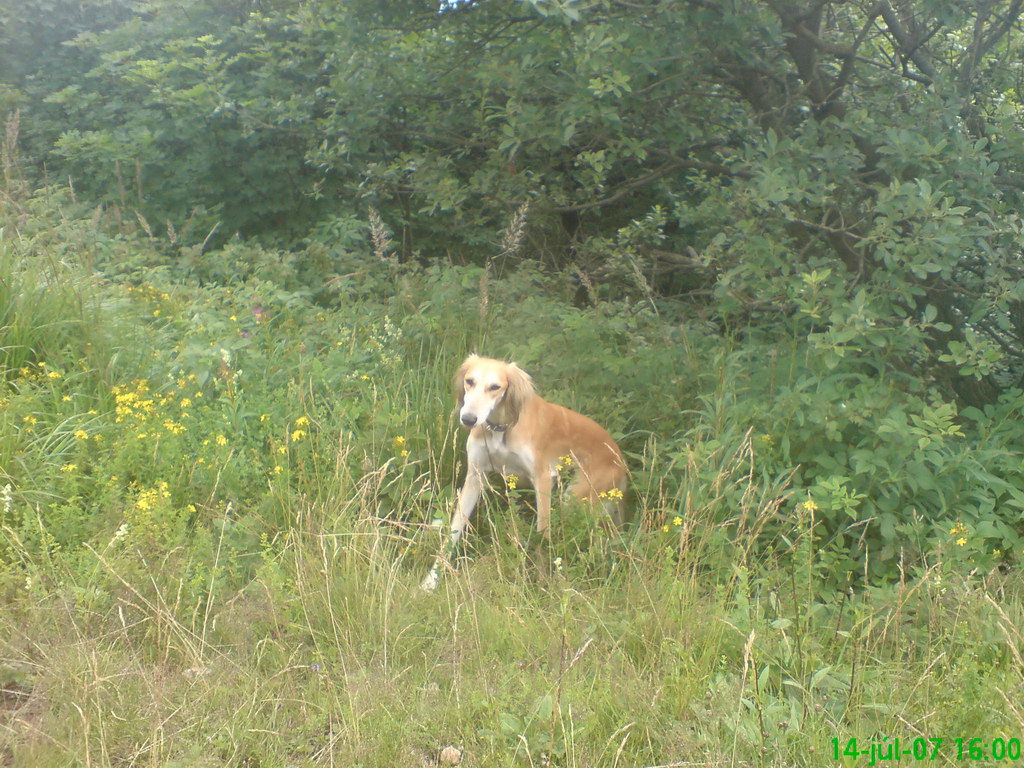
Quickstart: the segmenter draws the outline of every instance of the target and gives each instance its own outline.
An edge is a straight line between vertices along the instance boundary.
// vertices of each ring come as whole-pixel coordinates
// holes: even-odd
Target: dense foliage
[[[488,274],[527,258],[576,285],[573,303],[623,317],[649,312],[659,319],[662,350],[693,345],[718,360],[718,392],[684,383],[654,419],[638,415],[619,427],[679,436],[693,428],[758,435],[758,472],[786,477],[820,509],[837,552],[837,573],[894,573],[900,561],[948,546],[969,567],[1000,562],[1018,547],[1024,486],[1019,479],[1024,332],[1020,161],[1024,134],[1019,127],[1019,0],[970,5],[917,0],[893,3],[561,0],[433,2],[163,2],[33,0],[3,5],[4,105],[20,114],[21,182],[70,181],[76,197],[102,207],[122,233],[139,224],[162,245],[166,262],[201,280],[235,280],[250,267],[232,262],[246,237],[295,265],[283,289],[309,291],[323,307],[344,300],[336,288],[349,260],[372,251],[366,217],[375,208],[395,236],[388,256],[398,264],[487,263]],[[647,399],[664,369],[624,329],[618,346],[592,345],[589,386]],[[510,255],[497,234],[524,200],[530,203],[525,249]],[[719,399],[716,418],[679,415],[694,408],[692,392]],[[539,362],[552,339],[524,337],[516,356]],[[567,303],[556,319],[568,329],[581,315]],[[223,247],[213,272],[200,256]]]
[[[1024,306],[1020,0],[447,0],[0,0],[0,549],[0,763],[16,765],[437,765],[450,741],[476,765],[820,765],[834,738],[920,734],[951,739],[1019,735],[1023,606],[1018,574],[1024,505]],[[448,389],[452,368],[470,350],[517,359],[549,398],[599,417],[628,454],[632,524],[613,536],[566,498],[548,545],[531,531],[530,493],[509,481],[487,497],[464,557],[430,599],[415,588],[438,548],[464,462]]]

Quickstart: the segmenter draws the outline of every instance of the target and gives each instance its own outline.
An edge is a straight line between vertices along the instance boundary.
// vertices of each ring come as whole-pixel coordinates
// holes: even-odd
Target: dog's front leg
[[[432,591],[436,588],[439,581],[440,569],[445,559],[451,555],[465,531],[483,489],[483,474],[480,469],[471,464],[468,469],[465,483],[459,493],[457,505],[452,517],[450,527],[450,539],[424,579],[421,584],[421,588],[427,591]]]
[[[472,464],[468,467],[466,480],[459,494],[458,503],[452,518],[450,528],[451,536],[450,547],[454,548],[458,543],[465,530],[474,511],[483,489],[484,477],[482,471]]]

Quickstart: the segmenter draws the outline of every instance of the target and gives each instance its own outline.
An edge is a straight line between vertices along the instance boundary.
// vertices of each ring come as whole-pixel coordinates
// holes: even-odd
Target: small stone
[[[447,765],[456,766],[460,764],[462,757],[462,751],[455,747],[450,745],[445,747],[440,751],[438,760],[440,764]]]

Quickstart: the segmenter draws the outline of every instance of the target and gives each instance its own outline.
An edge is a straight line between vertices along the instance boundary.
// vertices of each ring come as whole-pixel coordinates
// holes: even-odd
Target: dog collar
[[[506,425],[497,424],[487,420],[485,423],[485,427],[490,431],[500,433],[507,431],[510,425],[504,424]]]

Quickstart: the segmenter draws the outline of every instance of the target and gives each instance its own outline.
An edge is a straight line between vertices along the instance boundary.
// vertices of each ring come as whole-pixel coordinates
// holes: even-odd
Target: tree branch
[[[662,166],[647,174],[624,184],[608,197],[584,203],[555,207],[551,210],[557,213],[575,213],[597,208],[607,207],[616,203],[631,193],[677,170],[688,169],[704,170],[714,174],[742,178],[750,178],[753,174],[739,169],[732,169],[722,164],[679,157],[668,152],[656,152],[661,156],[669,158]]]
[[[907,31],[898,17],[889,0],[883,0],[876,6],[886,25],[899,47],[901,53],[912,61],[928,80],[926,84],[931,84],[937,77],[937,72],[928,59],[922,55],[919,45]]]

